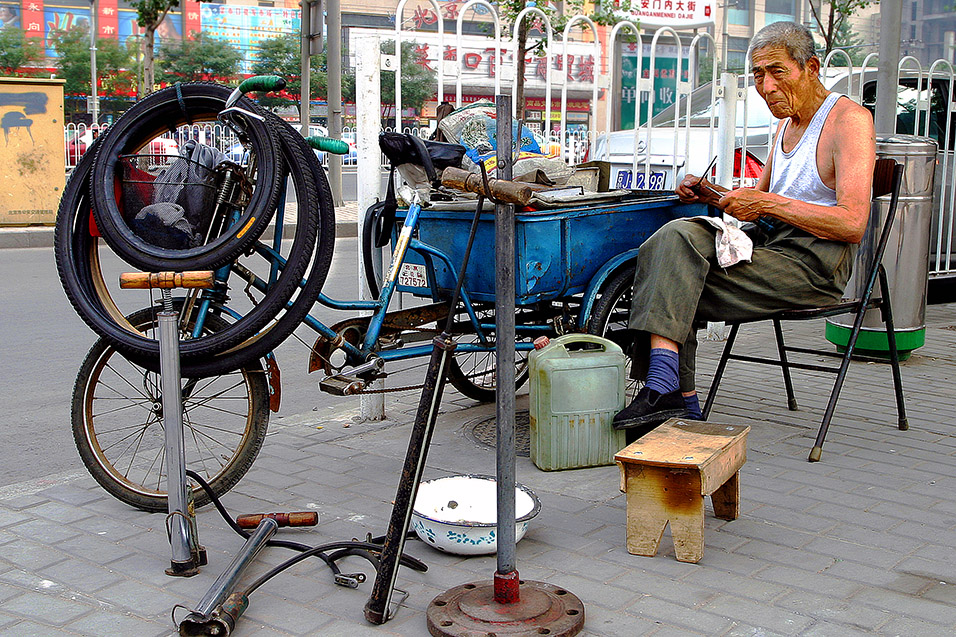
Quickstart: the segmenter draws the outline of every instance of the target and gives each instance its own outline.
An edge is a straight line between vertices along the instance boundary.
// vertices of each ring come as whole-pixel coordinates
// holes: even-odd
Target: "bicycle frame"
[[[320,292],[315,302],[332,309],[372,312],[363,341],[359,346],[338,338],[339,334],[311,314],[303,318],[303,323],[325,338],[336,341],[336,346],[344,352],[347,366],[357,366],[377,357],[387,362],[429,356],[432,350],[431,343],[379,351],[377,347],[388,309],[396,290],[398,276],[409,248],[440,260],[457,277],[457,266],[441,251],[413,237],[418,225],[421,206],[419,201],[414,201],[410,206],[391,257],[391,261],[378,298],[374,300],[336,300]],[[283,239],[284,223],[283,214],[277,214],[275,228],[270,245],[260,239],[252,246],[255,252],[271,263],[269,281],[248,270],[227,265],[215,272],[217,286],[212,292],[204,292],[199,302],[199,313],[201,317],[219,301],[218,307],[235,318],[241,315],[222,303],[228,277],[234,274],[245,280],[254,290],[265,293],[274,282],[286,264],[286,260],[280,253],[280,246]],[[494,350],[494,343],[488,336],[495,327],[493,323],[484,323],[480,321],[466,290],[462,289],[460,294],[462,306],[477,337],[477,343],[461,343],[456,347],[459,352],[489,352]],[[524,350],[534,349],[532,343],[518,343],[515,349]],[[527,326],[530,331],[544,331],[548,326]],[[201,321],[197,321],[196,329],[201,333]],[[300,284],[300,288],[306,284],[305,278]],[[286,200],[283,194],[279,202]]]

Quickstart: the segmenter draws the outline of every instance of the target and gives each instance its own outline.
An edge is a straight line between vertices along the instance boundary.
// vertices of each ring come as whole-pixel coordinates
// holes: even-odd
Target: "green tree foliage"
[[[227,83],[235,79],[239,72],[243,56],[225,41],[200,34],[193,33],[194,39],[187,39],[163,43],[159,53],[160,79],[166,82],[211,80]]]
[[[42,60],[44,56],[42,39],[26,37],[25,31],[21,28],[7,27],[0,30],[0,75],[13,76],[31,75],[33,72],[30,66]]]
[[[137,24],[145,30],[142,43],[143,59],[143,72],[138,93],[141,98],[153,91],[155,83],[154,50],[155,44],[155,33],[171,9],[179,6],[179,0],[130,0],[129,4],[137,11]]]
[[[402,42],[401,67],[401,80],[402,106],[406,108],[413,108],[420,112],[425,102],[433,98],[437,91],[437,73],[426,66],[420,56],[416,54],[414,42]],[[394,76],[390,73],[383,73],[381,79],[381,98],[382,104],[395,104]],[[395,40],[384,40],[381,44],[381,52],[391,55],[395,54]]]
[[[848,21],[851,16],[858,11],[879,0],[830,0],[826,3],[822,0],[817,4],[809,3],[813,19],[818,33],[824,39],[824,48],[821,59],[825,58],[834,48],[838,48],[838,43],[841,32],[846,33],[849,28]]]
[[[288,83],[286,89],[280,93],[260,94],[256,96],[259,103],[268,108],[276,108],[298,104],[301,93],[301,51],[298,39],[287,36],[278,36],[260,41],[255,62],[251,65],[251,70],[254,75],[278,75],[284,77]],[[327,98],[327,61],[325,52],[319,55],[313,56],[310,83],[312,98]],[[344,68],[342,78],[342,93],[344,102],[354,102],[355,81],[354,72]]]
[[[272,109],[297,104],[301,90],[301,63],[300,59],[301,49],[297,38],[281,35],[260,41],[255,62],[251,65],[251,70],[254,75],[277,75],[286,79],[287,83],[286,89],[280,93],[256,94],[257,101],[264,107]]]
[[[562,40],[564,30],[570,20],[577,15],[585,15],[598,25],[612,25],[622,20],[619,14],[629,12],[632,0],[621,0],[617,5],[611,0],[566,0],[560,3],[539,3],[535,6],[545,12],[551,24],[555,41]],[[546,44],[546,34],[542,28],[536,31],[535,26],[539,16],[531,15],[524,18],[518,27],[517,36],[518,50],[524,53],[517,59],[516,72],[518,80],[514,98],[517,105],[525,105],[524,92],[526,56],[533,51],[538,55],[543,55]],[[530,5],[526,0],[498,0],[498,10],[501,21],[502,35],[511,38],[514,32],[514,26],[519,13]],[[636,17],[633,22],[638,25]],[[577,27],[584,26],[579,22]]]
[[[853,31],[848,22],[843,21],[840,26],[835,35],[832,45],[834,49],[843,49],[849,56],[851,61],[854,66],[860,66],[867,55],[861,48],[863,41],[861,37]],[[846,66],[846,58],[838,54],[831,61],[831,65],[836,66]]]
[[[91,74],[90,36],[88,24],[80,24],[68,30],[60,30],[51,34],[51,44],[57,52],[57,77],[65,80],[64,91],[66,95],[91,96]],[[133,62],[129,51],[116,40],[100,37],[96,42],[98,90],[99,95],[121,95],[131,93],[134,75],[131,69]],[[67,100],[66,105],[67,120],[85,107],[75,100]],[[105,112],[124,110],[127,105],[124,103],[111,110],[104,101],[101,110]]]

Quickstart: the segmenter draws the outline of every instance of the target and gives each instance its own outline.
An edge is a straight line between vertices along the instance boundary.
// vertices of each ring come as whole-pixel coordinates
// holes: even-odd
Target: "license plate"
[[[632,170],[628,169],[622,169],[617,173],[615,189],[656,190],[663,190],[665,181],[665,173],[661,172],[651,171],[649,177],[649,184],[645,186],[646,173],[640,169],[637,172],[636,179],[633,179]]]
[[[418,287],[427,288],[428,284],[425,265],[419,264],[412,264],[407,263],[403,264],[398,277],[398,285],[408,287]]]

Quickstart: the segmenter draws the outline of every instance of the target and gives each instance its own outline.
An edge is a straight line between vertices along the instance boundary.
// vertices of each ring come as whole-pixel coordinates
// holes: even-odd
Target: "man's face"
[[[802,70],[782,46],[773,46],[755,50],[752,55],[752,67],[757,91],[765,101],[774,117],[780,119],[793,116],[805,100],[813,97],[813,80],[818,70],[815,57],[811,59]]]

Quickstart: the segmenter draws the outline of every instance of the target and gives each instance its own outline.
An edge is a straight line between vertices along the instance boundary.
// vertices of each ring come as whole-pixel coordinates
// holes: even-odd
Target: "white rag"
[[[718,263],[722,268],[728,268],[742,261],[752,261],[753,241],[740,228],[733,224],[725,222],[722,218],[705,216],[689,217],[694,220],[709,223],[717,229],[716,236],[716,252]]]

